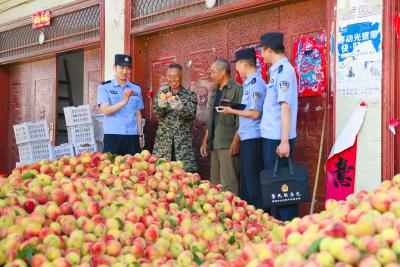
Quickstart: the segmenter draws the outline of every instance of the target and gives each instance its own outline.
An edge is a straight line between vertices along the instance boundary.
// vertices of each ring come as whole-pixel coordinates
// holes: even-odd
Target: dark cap
[[[279,32],[270,32],[261,36],[260,41],[260,46],[266,46],[272,49],[281,50],[284,46],[284,37],[283,33]]]
[[[122,54],[116,54],[115,57],[115,63],[113,64],[118,65],[123,67],[126,66],[131,67],[132,63],[132,57],[128,55]]]
[[[239,60],[246,59],[256,59],[256,55],[255,50],[254,48],[244,48],[246,49],[241,49],[235,52],[235,59],[231,62],[234,63],[235,63],[239,61]]]

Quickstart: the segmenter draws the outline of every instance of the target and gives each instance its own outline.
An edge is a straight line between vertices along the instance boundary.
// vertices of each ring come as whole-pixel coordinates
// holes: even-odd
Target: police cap
[[[241,49],[235,52],[235,59],[231,62],[234,63],[235,63],[239,61],[239,60],[246,59],[256,59],[256,55],[255,50],[254,48],[244,48],[246,49]]]
[[[274,50],[276,50],[280,51],[284,50],[284,37],[283,33],[279,32],[270,32],[261,36],[260,41],[260,46],[265,46]]]
[[[122,54],[116,54],[115,57],[115,63],[113,64],[118,65],[124,67],[126,66],[131,67],[132,63],[132,57],[128,55]]]

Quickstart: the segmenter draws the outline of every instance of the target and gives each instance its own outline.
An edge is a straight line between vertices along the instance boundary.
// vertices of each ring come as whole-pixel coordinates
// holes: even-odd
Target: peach
[[[97,241],[93,243],[90,248],[90,254],[93,256],[99,256],[103,255],[106,251],[106,246],[104,242],[100,241]]]
[[[114,240],[111,240],[107,242],[106,247],[106,253],[110,256],[116,257],[120,255],[121,253],[122,248],[120,243]]]
[[[371,202],[374,208],[382,213],[388,211],[391,203],[391,200],[389,196],[386,192],[382,192],[378,191],[379,192],[374,193],[371,198]]]

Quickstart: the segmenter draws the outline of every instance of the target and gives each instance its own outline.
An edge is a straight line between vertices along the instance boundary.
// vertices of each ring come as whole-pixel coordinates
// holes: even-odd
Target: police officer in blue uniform
[[[244,110],[233,109],[230,107],[219,107],[220,112],[227,114],[234,114],[239,116],[239,127],[238,132],[240,139],[240,197],[261,210],[263,208],[260,181],[260,173],[263,168],[262,149],[262,141],[260,127],[263,105],[266,93],[266,85],[256,67],[256,54],[254,48],[247,48],[239,50],[235,53],[235,57],[234,61],[236,69],[241,77],[245,78],[243,85],[243,94],[241,104],[245,105]]]
[[[288,157],[292,155],[294,149],[296,134],[296,129],[298,105],[298,87],[294,68],[284,54],[285,50],[283,39],[283,34],[279,32],[271,32],[261,36],[261,50],[265,63],[272,64],[269,70],[270,81],[267,85],[267,91],[264,103],[261,124],[261,135],[263,139],[264,168],[272,169],[278,157],[280,158],[279,163],[279,167],[283,167],[288,166]],[[298,208],[296,204],[288,206],[272,207],[271,214],[275,217],[284,221],[290,220],[298,216]]]
[[[123,155],[128,154],[134,155],[136,153],[140,152],[143,147],[142,124],[142,118],[140,110],[144,108],[140,86],[136,83],[130,82],[127,78],[131,68],[132,60],[131,56],[122,54],[115,54],[115,62],[113,67],[115,72],[114,78],[110,80],[102,82],[98,87],[97,100],[97,104],[105,116],[103,121],[104,141],[103,153],[110,152],[113,154]]]

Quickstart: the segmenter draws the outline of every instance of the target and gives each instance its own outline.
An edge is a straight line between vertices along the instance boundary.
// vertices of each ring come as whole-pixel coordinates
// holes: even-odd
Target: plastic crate
[[[29,165],[23,162],[16,162],[16,167],[15,165],[16,168],[26,166],[24,165]]]
[[[53,147],[53,157],[54,159],[58,159],[64,156],[73,157],[75,156],[74,149],[72,144],[66,143],[67,144],[62,144],[58,146]]]
[[[19,155],[20,162],[26,164],[30,164],[37,161],[41,160],[46,159],[50,160],[53,159],[53,150],[51,145],[50,142],[46,141],[38,141],[40,142],[35,142],[18,145]]]
[[[90,109],[89,105],[82,105],[77,107],[70,106],[72,107],[66,107],[64,108],[64,112],[66,124],[66,126],[74,126],[92,123],[92,119],[90,113]]]
[[[96,152],[97,150],[97,145],[95,144],[84,144],[86,145],[74,146],[76,155],[80,154],[84,152],[91,152],[89,153]]]
[[[22,144],[32,142],[47,140],[49,140],[49,129],[47,123],[47,121],[40,121],[38,122],[27,122],[16,125],[13,125],[16,142],[18,144]]]
[[[25,162],[16,162],[16,166],[14,167],[18,167],[16,168],[21,167],[28,166],[32,164],[33,163]]]
[[[67,127],[68,137],[68,141],[69,143],[74,145],[75,146],[79,146],[85,144],[95,144],[94,129],[92,124],[87,124],[85,125],[73,126]]]

